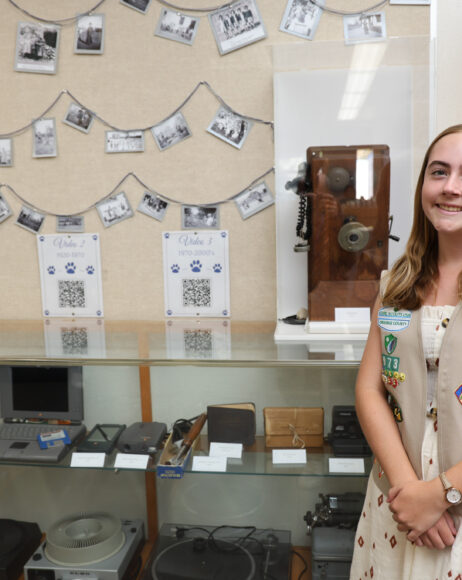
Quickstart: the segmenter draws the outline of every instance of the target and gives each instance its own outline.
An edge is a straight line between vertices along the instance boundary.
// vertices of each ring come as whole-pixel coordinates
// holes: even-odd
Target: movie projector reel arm
[[[297,176],[285,184],[285,189],[293,191],[299,196],[299,203],[296,230],[298,241],[294,246],[294,252],[306,252],[310,250],[310,241],[312,234],[313,223],[312,208],[313,184],[310,166],[305,162],[299,165]],[[337,239],[340,247],[344,250],[350,252],[360,252],[366,247],[369,241],[371,227],[366,226],[357,220],[353,214],[344,217],[343,224],[339,229]],[[324,177],[327,191],[322,194],[324,206],[327,213],[337,213],[337,203],[334,194],[343,192],[349,185],[354,185],[354,177],[343,166],[332,166]],[[390,233],[393,221],[393,215],[388,216],[389,224],[388,238],[394,241],[399,241],[399,237]]]

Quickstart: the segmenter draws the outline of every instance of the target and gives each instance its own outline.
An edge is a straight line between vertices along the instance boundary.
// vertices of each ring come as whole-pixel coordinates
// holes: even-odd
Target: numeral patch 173
[[[395,357],[382,354],[382,366],[384,370],[398,371],[399,369],[400,360],[399,357]]]

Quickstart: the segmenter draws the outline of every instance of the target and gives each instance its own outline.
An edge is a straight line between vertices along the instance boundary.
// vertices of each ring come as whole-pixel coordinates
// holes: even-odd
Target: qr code
[[[86,328],[61,328],[61,337],[63,352],[65,354],[88,354],[88,332]]]
[[[182,279],[183,287],[183,307],[211,307],[211,283],[210,279]]]
[[[184,347],[186,356],[192,356],[196,358],[208,358],[212,352],[212,331],[207,329],[195,330],[188,330],[184,329]]]
[[[86,304],[85,285],[85,281],[80,281],[58,280],[58,303],[60,308],[65,308],[69,307],[74,308],[85,308]]]

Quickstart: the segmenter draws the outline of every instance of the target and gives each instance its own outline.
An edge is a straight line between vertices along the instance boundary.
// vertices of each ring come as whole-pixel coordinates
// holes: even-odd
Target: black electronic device
[[[268,529],[262,530],[252,527],[187,525],[166,523],[161,526],[158,537],[142,580],[210,580],[219,578],[221,580],[286,580],[290,577],[291,541],[289,531]]]
[[[317,526],[348,528],[355,529],[364,503],[365,495],[360,492],[347,492],[342,494],[319,494],[321,501],[315,504],[315,510],[306,512],[304,519],[307,525],[308,533],[311,533],[313,528]]]
[[[354,405],[337,405],[332,407],[332,427],[327,439],[332,447],[335,456],[370,456],[372,452],[362,431]]]
[[[11,519],[0,519],[0,580],[17,580],[23,572],[23,567],[27,561],[40,544],[42,535],[39,526],[35,523],[18,521]]]
[[[0,397],[2,417],[6,419],[36,419],[45,420],[49,419],[69,422],[76,421],[80,422],[83,417],[82,367],[76,366],[63,367],[31,366],[1,366],[0,371]]]
[[[121,433],[122,433],[126,426],[121,424],[96,424],[83,440],[77,447],[77,452],[100,452],[108,454],[112,452]]]
[[[136,422],[125,429],[119,437],[116,445],[118,450],[125,453],[144,454],[152,454],[159,450],[167,432],[167,427],[165,423],[157,422]]]

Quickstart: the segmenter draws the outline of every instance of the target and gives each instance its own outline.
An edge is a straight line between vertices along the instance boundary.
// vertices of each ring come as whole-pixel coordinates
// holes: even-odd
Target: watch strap
[[[447,491],[449,489],[453,487],[451,483],[449,481],[444,471],[439,474],[439,477],[445,490]]]

